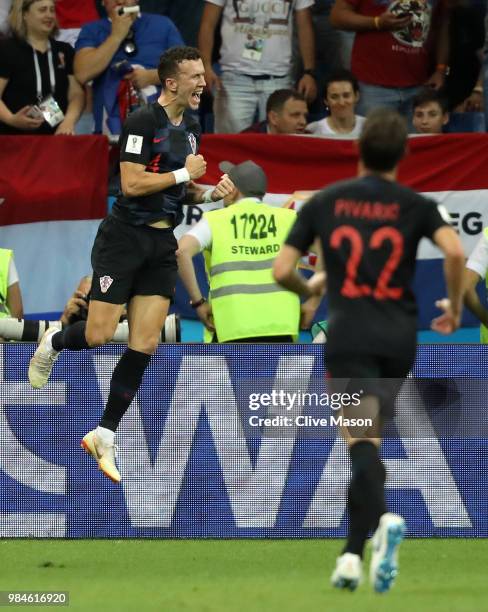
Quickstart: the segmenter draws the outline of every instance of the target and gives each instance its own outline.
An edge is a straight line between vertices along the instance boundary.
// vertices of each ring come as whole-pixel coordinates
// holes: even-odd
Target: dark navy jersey
[[[188,154],[197,154],[199,145],[201,132],[199,122],[189,113],[185,111],[181,125],[175,126],[170,122],[163,107],[157,102],[136,111],[126,119],[119,142],[121,162],[130,162],[146,165],[146,171],[162,174],[183,168]],[[176,226],[183,219],[182,204],[186,195],[186,183],[181,183],[154,194],[127,198],[120,191],[111,213],[119,219],[134,225],[140,225],[154,222],[163,219],[167,219]]]
[[[315,195],[300,211],[286,243],[305,253],[317,236],[321,241],[327,274],[327,292],[329,301],[328,354],[358,353],[382,356],[396,356],[402,351],[411,351],[416,345],[417,307],[412,289],[418,243],[423,237],[432,238],[437,229],[449,222],[448,214],[434,202],[401,185],[375,176],[367,176],[358,179],[337,183]]]

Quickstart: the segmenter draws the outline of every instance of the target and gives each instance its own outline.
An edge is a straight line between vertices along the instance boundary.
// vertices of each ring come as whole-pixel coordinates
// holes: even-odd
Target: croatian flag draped
[[[91,273],[90,249],[100,221],[106,215],[108,175],[108,140],[100,136],[12,136],[0,137],[0,247],[13,249],[23,297],[25,313],[42,318],[56,316],[74,291],[81,277]]]
[[[105,216],[107,205],[108,145],[102,136],[81,137],[0,137],[0,246],[14,249],[26,311],[33,315],[59,312],[83,275],[90,272],[90,250],[100,219]],[[224,160],[236,163],[251,159],[263,167],[268,177],[268,193],[265,200],[271,204],[300,207],[311,193],[335,181],[353,177],[357,174],[358,152],[356,142],[309,137],[245,134],[241,135],[204,135],[200,151],[208,162],[208,173],[200,182],[214,185],[222,175],[217,165]],[[452,134],[448,135],[410,138],[409,153],[400,166],[398,181],[443,203],[451,215],[453,225],[459,231],[466,253],[470,254],[488,218],[488,134]],[[420,310],[420,327],[428,327],[431,318],[437,314],[433,301],[445,295],[442,278],[440,252],[427,241],[420,246],[416,289]],[[199,220],[205,210],[216,208],[219,204],[185,206],[185,220],[176,230],[177,237]],[[183,308],[187,297],[179,290],[175,302]]]

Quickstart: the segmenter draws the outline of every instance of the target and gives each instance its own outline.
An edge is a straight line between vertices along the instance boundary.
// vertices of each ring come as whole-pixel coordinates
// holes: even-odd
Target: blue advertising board
[[[111,372],[124,346],[113,345],[89,352],[62,352],[47,386],[40,391],[30,388],[25,372],[35,346],[28,344],[5,344],[0,347],[0,537],[114,538],[135,537],[271,537],[343,537],[346,530],[346,493],[349,475],[348,453],[334,426],[323,427],[319,436],[310,425],[302,428],[304,416],[317,414],[317,407],[270,405],[269,397],[278,389],[289,396],[311,388],[311,381],[324,381],[323,345],[161,345],[146,372],[143,385],[121,424],[117,436],[122,484],[115,485],[101,474],[92,458],[82,452],[79,443],[85,433],[96,426],[108,394]],[[488,440],[485,415],[476,413],[456,394],[456,401],[436,400],[427,410],[398,414],[382,449],[387,472],[387,495],[390,508],[406,517],[410,537],[488,537]],[[451,345],[420,346],[414,374],[435,381],[488,380],[488,347]],[[250,423],[265,417],[283,416],[292,415],[291,426],[275,428]],[[463,429],[463,419],[479,419],[477,426]]]

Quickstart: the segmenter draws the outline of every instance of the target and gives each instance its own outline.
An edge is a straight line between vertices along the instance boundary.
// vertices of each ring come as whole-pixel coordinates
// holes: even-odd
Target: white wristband
[[[215,189],[211,188],[204,192],[202,200],[202,203],[206,204],[213,203],[212,195],[214,190]]]
[[[191,179],[190,175],[188,171],[185,167],[182,168],[172,172],[175,178],[176,184],[184,183],[185,182],[189,182]]]

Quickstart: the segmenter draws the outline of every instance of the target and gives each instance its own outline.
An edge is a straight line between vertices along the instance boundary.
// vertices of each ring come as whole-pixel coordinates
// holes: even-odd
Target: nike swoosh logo
[[[167,137],[164,137],[160,138],[154,138],[153,141],[155,143],[159,143],[165,140],[166,138]]]

